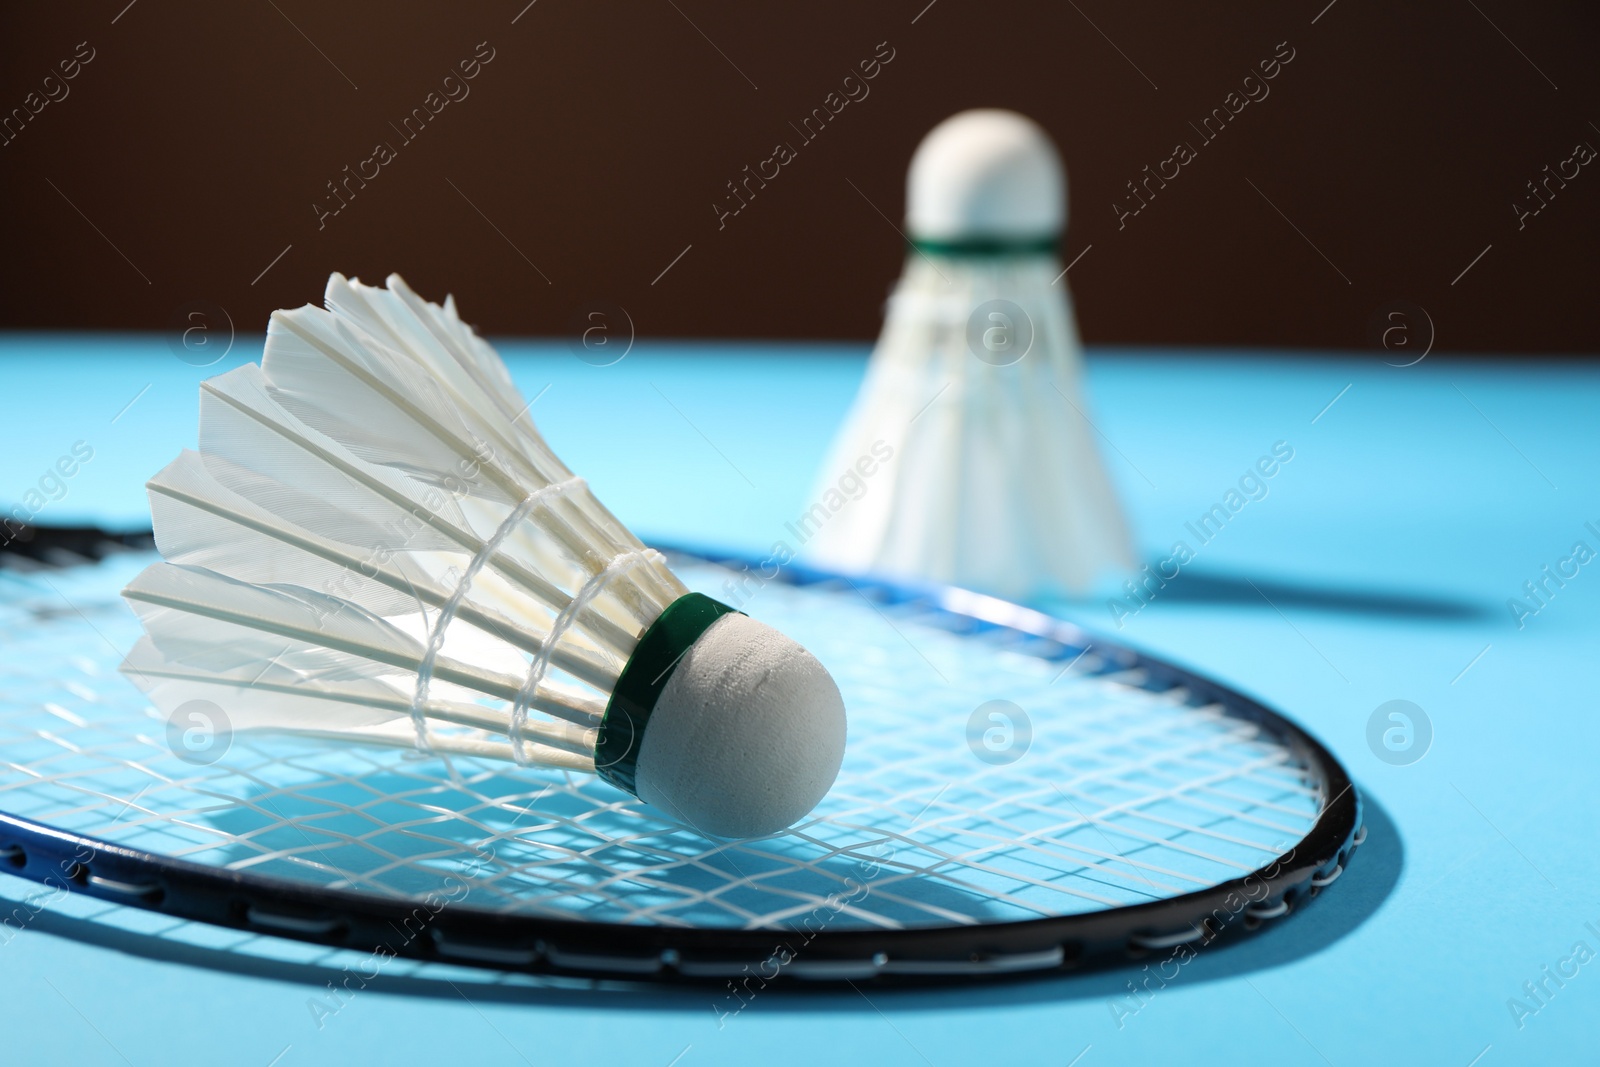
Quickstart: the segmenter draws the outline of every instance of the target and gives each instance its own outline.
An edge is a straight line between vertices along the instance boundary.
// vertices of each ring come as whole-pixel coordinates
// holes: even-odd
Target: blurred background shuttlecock
[[[859,396],[819,476],[830,487],[863,456],[893,452],[859,499],[849,501],[816,530],[805,552],[822,565],[930,579],[1011,596],[1088,593],[1102,575],[1133,569],[1134,555],[1127,523],[1101,459],[1083,388],[1081,347],[1058,247],[1066,221],[1065,178],[1055,147],[1040,126],[1012,111],[986,109],[961,112],[937,126],[922,142],[909,166],[906,227],[911,244]]]
[[[273,314],[263,359],[202,384],[199,452],[185,452],[148,482],[156,539],[163,557],[124,590],[147,631],[123,666],[164,713],[195,699],[222,706],[236,728],[276,730],[595,773],[697,829],[721,837],[750,837],[781,830],[809,812],[834,781],[844,749],[845,711],[834,680],[814,657],[785,636],[684,586],[661,557],[626,530],[548,448],[498,355],[459,319],[452,300],[430,305],[393,275],[381,289],[335,276],[328,281],[325,305]]]

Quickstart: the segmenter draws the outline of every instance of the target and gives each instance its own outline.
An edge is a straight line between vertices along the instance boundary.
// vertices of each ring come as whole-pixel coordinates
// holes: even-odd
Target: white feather
[[[239,726],[398,744],[591,769],[594,731],[616,679],[644,628],[686,588],[605,509],[544,444],[499,357],[461,322],[451,301],[442,308],[419,299],[397,276],[379,290],[333,275],[325,310],[308,307],[272,316],[264,360],[210,380],[202,386],[200,451],[184,453],[148,483],[158,546],[164,556],[124,590],[148,631],[124,667],[165,712],[190,699],[210,699]],[[527,719],[529,709],[556,721]]]
[[[847,570],[896,573],[1016,596],[1045,592],[1084,593],[1103,572],[1132,569],[1134,557],[1128,528],[1100,456],[1082,387],[1082,358],[1076,325],[1055,256],[933,257],[912,253],[889,304],[886,322],[858,398],[821,471],[813,508],[799,522],[810,538],[804,552],[819,563]],[[1032,346],[1021,360],[1005,367],[977,358],[968,342],[968,322],[976,308],[997,298],[1020,306],[1032,330]],[[842,478],[848,487],[863,483],[858,499],[848,499],[840,488]],[[862,478],[857,465],[866,457],[874,473]]]

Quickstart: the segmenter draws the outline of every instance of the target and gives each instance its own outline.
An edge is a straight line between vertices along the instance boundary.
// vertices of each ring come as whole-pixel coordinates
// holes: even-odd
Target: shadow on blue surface
[[[1298,913],[1241,940],[1198,950],[1179,963],[1176,953],[1156,953],[1147,964],[1061,977],[1032,977],[920,988],[867,986],[874,1004],[891,1004],[900,1010],[933,1010],[1081,1000],[1103,1000],[1119,1027],[1136,1025],[1136,1016],[1157,1006],[1164,991],[1246,975],[1311,957],[1349,934],[1377,912],[1399,883],[1404,865],[1404,844],[1398,827],[1383,808],[1363,792],[1366,839],[1339,880]],[[132,956],[307,986],[314,994],[341,985],[351,974],[347,966],[328,964],[338,951],[249,936],[257,950],[199,944],[196,935],[216,929],[185,921],[154,933],[129,928],[125,920],[143,914],[118,908],[86,919],[46,909],[31,917],[28,930],[114,950]],[[391,995],[553,1005],[576,1009],[652,1009],[704,1013],[709,1005],[729,1025],[735,1025],[739,1001],[720,984],[692,987],[503,975],[490,971],[434,976],[425,964],[416,974],[379,974],[363,983],[362,989]],[[744,1010],[776,1013],[866,1008],[862,990],[799,986],[775,987],[746,1002]],[[0,878],[0,900],[19,903],[36,887],[20,878]],[[308,959],[285,959],[298,948]]]
[[[1212,605],[1220,604],[1289,607],[1305,610],[1424,619],[1466,621],[1489,617],[1492,611],[1484,606],[1442,597],[1371,589],[1341,589],[1260,578],[1219,574],[1188,572],[1171,581],[1161,592],[1162,598],[1170,601]]]
[[[1153,591],[1158,601],[1203,606],[1230,606],[1320,611],[1351,615],[1446,621],[1472,621],[1491,617],[1492,608],[1462,600],[1426,594],[1376,589],[1340,588],[1238,574],[1185,570],[1156,588],[1152,578],[1146,593]]]

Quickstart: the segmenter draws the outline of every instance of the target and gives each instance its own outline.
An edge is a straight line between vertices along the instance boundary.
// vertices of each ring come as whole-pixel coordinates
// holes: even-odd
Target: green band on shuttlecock
[[[1033,237],[973,237],[951,240],[913,239],[909,241],[911,250],[924,254],[956,258],[963,257],[985,258],[1011,256],[1048,254],[1057,251],[1060,241],[1060,235],[1052,234]]]
[[[596,772],[603,780],[637,796],[636,771],[640,745],[649,719],[661,695],[682,657],[713,623],[724,615],[739,611],[703,594],[691,592],[675,600],[646,630],[620,675],[600,724],[595,749]]]

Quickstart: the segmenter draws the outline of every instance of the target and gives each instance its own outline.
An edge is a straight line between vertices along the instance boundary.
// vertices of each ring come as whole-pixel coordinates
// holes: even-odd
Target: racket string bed
[[[785,835],[745,842],[711,842],[599,780],[550,768],[241,732],[207,765],[181,758],[170,729],[115,672],[116,656],[139,632],[114,592],[140,556],[50,574],[0,575],[0,814],[198,867],[408,907],[439,894],[478,914],[644,930],[653,938],[748,934],[881,936],[1012,929],[1029,921],[1110,916],[1223,886],[1272,865],[1326,822],[1336,781],[1274,723],[1240,711],[1199,680],[1161,679],[1159,668],[1119,652],[1029,631],[1037,617],[1009,627],[916,600],[874,603],[851,582],[769,581],[745,608],[803,641],[832,669],[852,710],[850,746],[837,785],[813,815]],[[970,741],[974,708],[1001,697],[1027,710],[1033,741],[1012,763],[985,764]],[[690,587],[716,591],[731,572],[708,561],[673,560]],[[1073,958],[1057,943],[1015,953],[1040,965]],[[1319,889],[1342,871],[1349,841],[1313,873]],[[1289,910],[1284,896],[1251,902],[1251,918],[1270,918]],[[655,965],[689,975],[692,944]],[[870,951],[867,971],[901,968],[896,952]],[[559,968],[537,938],[518,957]],[[463,940],[441,914],[434,942]],[[856,946],[838,973],[865,974]],[[1193,924],[1140,937],[1177,936]]]
[[[337,816],[359,816],[367,806],[400,804],[410,800],[405,792],[376,795],[358,804],[335,803],[319,798],[329,809],[316,815],[283,820],[307,840],[300,844],[266,850],[257,840],[279,828],[271,825],[226,838],[231,845],[260,850],[256,855],[230,861],[229,866],[239,870],[275,862],[312,862],[313,866],[326,867],[305,858],[314,857],[331,844],[366,848],[377,862],[363,878],[342,878],[349,883],[380,889],[382,877],[397,869],[417,866],[416,861],[382,849],[374,839],[393,834],[440,846],[439,855],[448,857],[455,844],[448,839],[414,832],[412,825],[431,825],[439,817],[431,811],[411,822],[371,820],[371,828],[364,835],[340,831],[328,825]],[[1003,797],[978,789],[973,790],[983,801],[927,825],[926,831],[955,820],[970,819],[974,813],[985,816],[995,828],[995,833],[967,827],[962,831],[970,847],[962,853],[933,841],[920,841],[899,833],[886,838],[925,852],[933,862],[907,868],[907,876],[938,876],[940,868],[956,864],[995,874],[998,868],[983,860],[992,853],[1013,854],[1022,850],[1049,852],[1048,848],[1030,845],[1031,837],[1056,842],[1077,826],[1114,822],[1112,817],[1140,803],[1155,803],[1183,793],[1182,788],[1115,804],[1088,816],[1076,807],[1069,821],[1056,827],[1025,832],[1017,825],[993,814],[996,805],[1031,808],[1033,798],[1028,795]],[[242,797],[223,792],[208,792],[191,784],[188,789],[213,801],[209,807],[226,811],[229,804],[269,818],[282,816],[274,801],[298,796],[293,789],[275,788],[247,765],[234,773],[262,790],[255,797]],[[204,822],[207,805],[169,810],[164,816],[140,816],[125,821],[129,830],[164,821],[202,833],[218,831]],[[95,803],[40,813],[51,821],[90,814],[112,807],[123,809],[133,806],[104,791],[90,791]],[[550,854],[538,861],[512,866],[496,877],[502,878],[557,864],[573,856],[544,841],[539,847]],[[318,787],[323,793],[338,787],[362,788],[360,777],[319,771]],[[1123,826],[1112,831],[1141,841],[1136,850],[1172,842]],[[82,771],[45,779],[57,788],[76,789],[72,779],[83,777]],[[1206,833],[1210,827],[1176,824],[1174,820],[1160,820],[1183,833]],[[568,817],[546,818],[546,827],[576,828],[578,824]],[[190,856],[214,847],[203,840],[175,853]],[[474,826],[471,809],[457,811],[453,817],[463,825]],[[289,762],[270,755],[262,767],[279,767]],[[474,827],[493,840],[496,831],[480,822]],[[1228,862],[1201,850],[1189,849],[1190,854]],[[644,877],[652,871],[645,867],[622,877]],[[427,795],[438,791],[433,783],[416,792]],[[78,757],[93,756],[92,750],[73,750]],[[182,787],[182,780],[164,782],[167,788]],[[502,808],[498,803],[482,800],[484,808]],[[129,760],[125,766],[143,767],[142,761]],[[1048,884],[1039,879],[1025,880],[1038,887]],[[1080,847],[1069,843],[1066,851],[1075,852]],[[726,849],[708,849],[707,856]],[[1062,786],[1052,785],[1051,789],[1067,792]],[[1234,864],[1239,870],[1250,869],[1244,864]],[[1216,779],[1212,776],[1200,781],[1207,784]],[[424,855],[424,862],[440,857]],[[1203,880],[1184,875],[1197,884]],[[160,751],[152,744],[152,757]],[[490,886],[495,877],[483,880]],[[309,840],[312,833],[322,840]]]

